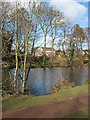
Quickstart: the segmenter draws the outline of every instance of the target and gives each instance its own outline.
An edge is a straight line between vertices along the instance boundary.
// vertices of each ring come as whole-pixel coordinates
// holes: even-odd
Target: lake
[[[31,91],[31,94],[36,96],[47,95],[48,95],[51,88],[55,86],[55,83],[56,85],[58,81],[62,79],[61,78],[70,82],[74,82],[76,86],[78,86],[82,85],[82,83],[86,81],[87,79],[88,81],[88,66],[84,66],[80,67],[76,67],[72,68],[68,67],[61,67],[47,68],[43,69],[45,68],[32,68],[29,74],[29,77],[27,83],[27,87],[28,91]],[[9,80],[10,79],[9,75],[10,76],[11,73],[11,78],[13,79],[14,79],[14,75],[15,67],[14,69],[8,70],[3,70],[2,79],[4,79],[5,81],[5,79]],[[19,75],[21,71],[21,70],[20,68],[19,71]],[[9,73],[10,71],[10,74]]]

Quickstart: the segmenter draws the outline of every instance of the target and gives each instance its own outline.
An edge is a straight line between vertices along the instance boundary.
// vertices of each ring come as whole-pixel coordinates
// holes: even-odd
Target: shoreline
[[[53,64],[49,63],[51,64],[46,64],[46,66],[42,65],[44,64],[40,64],[36,63],[38,64],[33,64],[31,68],[45,68],[49,67],[47,68],[60,67],[77,67],[88,66],[88,63],[84,63],[81,65],[75,64],[77,65],[69,66],[71,65],[67,64],[62,63],[64,64],[60,63],[51,63]],[[11,69],[15,68],[15,64],[10,63],[6,62],[2,62],[1,65],[2,63],[2,69]],[[28,66],[27,67],[28,69]],[[20,68],[20,67],[19,66],[19,68]]]
[[[51,103],[56,101],[57,99],[57,101],[61,100],[65,100],[69,98],[72,98],[77,97],[84,94],[88,94],[88,82],[86,82],[81,85],[83,86],[76,86],[72,88],[63,88],[63,87],[57,92],[52,94],[41,96],[24,95],[16,96],[16,97],[12,95],[11,96],[7,96],[2,99],[3,108],[3,112],[15,110],[29,107],[30,106],[36,106],[42,104]],[[12,100],[12,105],[11,103]]]

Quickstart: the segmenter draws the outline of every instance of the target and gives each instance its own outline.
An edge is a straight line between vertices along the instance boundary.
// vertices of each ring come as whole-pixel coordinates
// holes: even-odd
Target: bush
[[[85,64],[89,63],[89,60],[83,60],[84,65]]]
[[[88,54],[86,53],[85,52],[84,57],[88,57]]]

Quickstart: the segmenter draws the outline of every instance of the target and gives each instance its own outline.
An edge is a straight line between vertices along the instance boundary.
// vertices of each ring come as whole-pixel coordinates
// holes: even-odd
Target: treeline
[[[83,46],[82,44],[88,41],[87,35],[88,33],[88,29],[83,29],[78,25],[73,26],[70,21],[63,13],[59,11],[55,8],[51,6],[50,6],[48,2],[42,2],[36,3],[34,0],[33,2],[29,2],[26,6],[22,7],[22,3],[17,2],[13,3],[5,2],[0,2],[2,9],[2,17],[1,15],[2,21],[1,27],[2,33],[2,58],[6,58],[6,56],[10,56],[10,53],[14,50],[16,66],[14,77],[14,81],[13,92],[15,93],[20,91],[20,93],[23,93],[27,91],[27,82],[29,74],[31,67],[33,54],[35,46],[35,44],[39,41],[42,36],[44,36],[44,45],[43,60],[45,66],[46,62],[46,52],[47,36],[50,36],[52,40],[51,41],[52,49],[51,62],[53,59],[53,51],[55,46],[62,48],[64,57],[66,57],[69,61],[72,66],[72,61],[75,54],[75,51],[77,51],[77,55],[79,50],[83,51]],[[20,90],[18,87],[19,80],[18,77],[18,70],[19,68],[23,69],[20,74]],[[27,57],[29,53],[29,65],[27,69]],[[24,55],[24,59],[22,59],[21,53],[25,54]],[[69,53],[67,56],[67,48]],[[19,62],[21,63],[19,67]],[[40,46],[39,44],[38,47]],[[18,57],[19,55],[19,59]]]

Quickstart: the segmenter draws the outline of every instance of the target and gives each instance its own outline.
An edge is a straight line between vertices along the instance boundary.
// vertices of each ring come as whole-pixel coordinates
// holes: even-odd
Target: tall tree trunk
[[[16,1],[16,5],[15,16],[15,49],[16,61],[16,67],[14,77],[14,93],[16,89],[17,74],[18,70],[18,53],[17,40],[17,3]]]
[[[73,66],[73,62],[74,52],[74,46],[75,48],[74,43],[72,40],[70,43],[70,50],[71,48],[70,55],[70,66],[72,67]],[[72,39],[73,39],[73,38],[72,37]]]
[[[78,37],[76,42],[77,54],[77,58],[79,56],[78,45]]]
[[[44,40],[44,54],[46,54],[46,35],[45,33]]]
[[[56,24],[55,26],[54,30],[55,28],[55,36],[53,36],[53,29],[51,24],[51,30],[52,34],[51,32],[52,42],[52,46],[51,59],[51,63],[53,60],[54,54],[53,50],[54,52],[54,41],[56,38]]]
[[[24,93],[24,87],[26,74],[26,65],[27,59],[28,47],[28,40],[27,38],[26,43],[25,55],[24,60],[24,69],[23,78],[22,89],[22,93]],[[29,32],[28,35],[29,37]]]
[[[44,68],[46,65],[46,35],[45,33],[44,40],[44,54],[43,58],[44,64]]]
[[[62,43],[63,54],[65,58],[66,56],[66,54],[64,48],[64,43]],[[64,30],[64,39],[65,41],[66,34],[66,30]]]
[[[54,53],[54,39],[52,39],[52,47],[51,58],[51,63],[53,61]]]
[[[24,63],[24,71],[23,76],[22,89],[22,93],[26,92],[25,91],[25,86],[26,74],[26,70],[27,60],[28,48],[28,44],[29,38],[33,25],[34,24],[30,25],[30,22],[28,25],[28,38],[25,40],[27,41],[24,41],[25,52]],[[30,5],[30,3],[31,5],[30,0],[29,1],[29,9],[30,11],[29,11],[31,15],[31,11]],[[27,29],[24,23],[25,33],[27,30]],[[28,19],[31,19],[30,15],[29,17],[28,15]],[[24,18],[23,17],[23,19],[24,19]],[[26,42],[26,45],[25,43]]]
[[[81,56],[80,61],[81,59],[81,66],[83,63],[83,56],[82,45],[82,38],[80,37],[81,49]]]
[[[62,48],[64,57],[66,57],[66,54],[64,48],[64,43],[62,43]]]
[[[82,38],[80,37],[81,49],[82,52]]]
[[[36,25],[35,31],[34,40],[33,39],[33,44],[31,52],[30,60],[30,64],[28,69],[25,82],[24,89],[25,91],[26,89],[26,87],[29,74],[31,68],[32,60],[32,56],[34,48],[35,41],[36,37],[37,27]]]
[[[51,24],[51,31],[52,43],[52,47],[51,58],[51,63],[53,60],[53,46],[54,48],[53,39],[53,33],[52,22]]]

